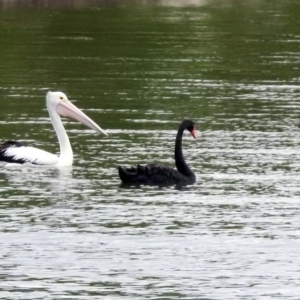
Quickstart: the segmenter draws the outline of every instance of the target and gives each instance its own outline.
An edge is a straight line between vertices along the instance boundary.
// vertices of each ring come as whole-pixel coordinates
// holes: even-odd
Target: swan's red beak
[[[192,136],[196,139],[195,128],[193,128],[190,132]]]

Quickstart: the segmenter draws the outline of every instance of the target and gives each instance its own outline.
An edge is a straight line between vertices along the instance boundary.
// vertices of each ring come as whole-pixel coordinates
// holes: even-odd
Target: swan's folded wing
[[[138,184],[163,185],[167,185],[179,183],[183,183],[185,181],[184,176],[175,169],[168,167],[160,165],[154,164],[150,164],[146,165],[138,165],[135,167],[126,168],[118,167],[119,176],[123,183]]]
[[[155,183],[162,184],[172,182],[181,182],[183,176],[175,169],[170,167],[162,166],[164,165],[149,164],[144,167],[145,169],[145,176],[149,177],[152,181],[155,181]]]

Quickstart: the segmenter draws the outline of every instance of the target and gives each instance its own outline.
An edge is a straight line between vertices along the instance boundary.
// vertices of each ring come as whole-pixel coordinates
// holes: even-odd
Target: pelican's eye
[[[64,100],[62,96],[61,95],[60,100]]]

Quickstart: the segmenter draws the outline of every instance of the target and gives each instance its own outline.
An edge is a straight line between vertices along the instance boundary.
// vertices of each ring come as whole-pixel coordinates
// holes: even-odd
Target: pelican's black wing
[[[19,142],[13,141],[7,141],[1,144],[0,145],[0,161],[3,161],[9,163],[17,163],[22,164],[27,162],[27,160],[22,158],[16,159],[15,160],[15,155],[10,155],[8,151],[7,150],[13,147],[15,148],[19,148],[25,146],[25,145]]]

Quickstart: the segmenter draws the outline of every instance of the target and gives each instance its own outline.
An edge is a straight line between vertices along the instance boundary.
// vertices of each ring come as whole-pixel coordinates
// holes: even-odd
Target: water
[[[2,139],[17,139],[54,153],[58,152],[57,140],[48,118],[44,98],[47,90],[61,90],[111,135],[108,139],[70,120],[64,120],[75,154],[74,167],[62,169],[0,169],[0,299],[189,299],[299,299],[299,190],[300,160],[298,156],[299,84],[299,19],[300,8],[297,1],[162,1],[70,2],[51,4],[44,2],[32,4],[9,1],[0,1],[0,122]],[[178,124],[186,116],[197,123],[197,141],[186,134],[183,141],[184,152],[187,162],[196,173],[197,184],[180,189],[173,187],[153,187],[125,188],[121,186],[115,166],[154,162],[172,166],[174,141]]]

